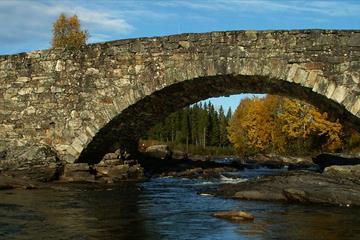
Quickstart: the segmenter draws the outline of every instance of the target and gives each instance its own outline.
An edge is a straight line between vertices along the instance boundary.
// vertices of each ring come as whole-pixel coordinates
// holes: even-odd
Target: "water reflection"
[[[277,203],[250,201],[238,201],[207,196],[201,196],[196,193],[205,191],[216,186],[217,182],[169,178],[167,179],[156,179],[139,184],[126,184],[122,186],[76,185],[57,185],[56,190],[41,190],[0,192],[0,239],[151,239],[178,239],[182,240],[201,239],[327,239],[333,240],[344,239],[360,239],[360,209],[317,206],[289,205]],[[255,215],[255,221],[236,224],[212,217],[211,213],[218,211],[235,209],[249,211]]]
[[[104,187],[98,186],[76,185],[71,185],[55,190],[15,191],[10,194],[1,193],[0,208],[1,217],[0,226],[1,237],[8,239],[14,237],[17,239],[35,239],[113,239],[115,235],[117,239],[139,239],[150,238],[144,224],[144,217],[139,213],[138,206],[139,191],[137,185],[131,184],[126,186],[113,186],[110,190],[109,186]]]
[[[297,205],[275,204],[269,203],[268,209],[259,211],[255,214],[256,218],[253,224],[243,225],[238,225],[237,232],[240,236],[246,235],[249,237],[251,236],[255,239],[297,239],[301,240],[312,239],[336,240],[345,239],[359,239],[360,235],[360,218],[359,220],[360,209],[350,209],[334,207],[318,206],[303,206]],[[277,209],[277,211],[268,210],[270,209]]]

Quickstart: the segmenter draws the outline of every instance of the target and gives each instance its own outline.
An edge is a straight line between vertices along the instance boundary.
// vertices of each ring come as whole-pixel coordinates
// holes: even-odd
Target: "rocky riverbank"
[[[204,161],[200,160],[191,160],[185,153],[172,151],[166,146],[155,146],[147,150],[144,155],[137,160],[133,159],[127,154],[119,149],[113,153],[107,153],[98,164],[90,165],[86,163],[64,163],[58,159],[55,151],[46,145],[36,144],[27,146],[13,148],[9,150],[0,149],[0,190],[17,189],[34,189],[48,187],[55,182],[67,182],[100,183],[106,184],[127,181],[140,181],[149,177],[164,176],[207,179],[219,179],[224,172],[238,171],[250,166],[254,167],[263,166],[278,168],[286,166],[290,169],[313,167],[315,163],[319,163],[319,170],[323,169],[323,173],[304,171],[292,171],[276,176],[261,177],[237,184],[224,185],[219,188],[216,195],[238,199],[277,201],[304,203],[319,203],[346,206],[360,206],[360,165],[347,165],[351,163],[357,163],[358,158],[353,157],[349,160],[341,156],[341,161],[336,161],[332,159],[331,155],[321,156],[313,161],[308,158],[300,158],[259,155],[251,159],[219,162],[211,160]],[[342,166],[332,165],[339,162]]]
[[[303,171],[295,171],[289,172],[276,176],[266,176],[253,179],[248,181],[235,184],[231,184],[223,185],[217,190],[216,195],[226,197],[237,199],[275,201],[310,204],[310,203],[325,204],[344,206],[360,206],[360,164],[353,166],[332,166],[328,168],[322,173]]]
[[[317,168],[317,166],[313,161],[313,159],[309,156],[296,157],[290,156],[283,156],[272,154],[258,154],[256,155],[237,160],[247,168],[267,167],[270,168],[279,168],[288,167],[289,170],[307,169],[312,168]]]
[[[5,149],[0,149],[0,190],[9,189],[33,189],[45,187],[50,183],[63,182],[101,183],[111,183],[125,181],[138,181],[144,179],[144,171],[137,161],[129,158],[130,157],[119,150],[113,153],[107,153],[99,164],[90,165],[86,163],[68,163],[61,161],[57,158],[56,152],[48,146],[41,144],[35,144],[18,147],[14,147]]]
[[[192,159],[185,153],[178,151],[171,150],[168,145],[155,145],[149,147],[142,152],[142,155],[139,159],[140,164],[146,169],[146,175],[150,177],[154,177],[158,176],[163,177],[167,176],[176,177],[211,179],[221,178],[221,173],[239,170],[244,168],[239,162],[229,162],[223,163],[210,160],[205,160],[201,158]]]

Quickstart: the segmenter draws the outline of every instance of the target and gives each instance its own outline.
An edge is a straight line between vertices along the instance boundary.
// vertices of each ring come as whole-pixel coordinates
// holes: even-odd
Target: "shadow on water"
[[[148,235],[144,223],[144,217],[139,213],[138,206],[139,190],[135,184],[128,184],[121,186],[101,186],[77,185],[73,184],[60,187],[56,190],[13,191],[8,194],[2,192],[0,196],[0,239],[94,239],[114,239],[114,235],[118,239],[151,239],[152,237]]]

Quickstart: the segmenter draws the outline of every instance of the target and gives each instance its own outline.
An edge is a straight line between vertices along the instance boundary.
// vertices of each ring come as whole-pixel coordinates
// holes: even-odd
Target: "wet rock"
[[[211,168],[206,168],[204,169],[200,167],[196,167],[198,168],[193,168],[187,169],[183,171],[176,171],[166,172],[160,175],[163,177],[165,176],[180,177],[194,179],[220,179],[222,175],[221,174],[225,172],[229,172],[234,171],[237,169],[227,167]]]
[[[325,169],[327,167],[334,165],[355,165],[360,164],[360,156],[356,155],[335,154],[334,154],[320,154],[313,159],[313,162],[319,166],[321,170]]]
[[[152,145],[154,146],[147,147],[144,154],[150,157],[160,159],[167,159],[171,158],[172,154],[172,153],[168,145]]]
[[[24,178],[22,178],[10,176],[6,174],[2,174],[1,176],[0,174],[0,190],[22,189],[36,189],[41,188],[43,187],[42,183]]]
[[[57,162],[57,156],[56,151],[49,146],[44,144],[29,144],[22,146],[9,147],[5,150],[1,150],[7,154],[3,154],[3,159],[0,163],[0,169],[13,169],[31,166],[34,165],[42,165]]]
[[[119,159],[119,152],[114,152],[116,153],[108,153],[104,155],[103,160],[106,160]]]
[[[198,155],[194,154],[196,155],[190,155],[187,157],[193,161],[208,161],[212,158],[210,156],[206,155]]]
[[[108,153],[104,155],[101,161],[102,162],[108,160],[120,160],[118,159],[124,160],[129,159],[130,155],[131,154],[129,154],[123,149],[120,148],[118,149],[114,152]]]
[[[281,201],[303,203],[309,203],[330,204],[344,206],[360,206],[360,182],[353,179],[342,178],[332,175],[301,171],[297,172],[294,171],[277,176],[267,176],[249,180],[249,181],[236,184],[226,184],[220,187],[217,192],[217,195],[239,199]]]
[[[124,164],[124,161],[123,161],[119,159],[112,159],[110,160],[104,160],[100,162],[95,166],[99,167],[103,167],[112,166]]]
[[[286,156],[282,156],[271,154],[257,154],[257,155],[249,157],[243,161],[245,165],[246,163],[247,167],[254,167],[263,166],[271,168],[281,168],[285,166],[288,166],[290,170],[300,169],[304,169],[314,167],[315,165],[310,157],[298,157]]]
[[[127,180],[141,180],[144,174],[143,169],[136,160],[127,160],[113,159],[108,160],[104,160],[102,161],[94,167],[96,174],[96,179],[99,181],[103,181],[109,183]]]
[[[97,171],[97,175],[103,178],[110,179],[114,182],[115,181],[119,181],[126,180],[128,179],[128,175],[129,167],[126,163],[126,165],[117,165],[102,167],[97,167],[96,169]]]
[[[297,189],[289,188],[290,189],[285,189],[283,190],[283,194],[288,201],[304,203],[308,203],[309,201],[309,199],[305,191]]]
[[[95,180],[95,175],[92,174],[89,165],[86,163],[75,163],[73,164],[66,164],[64,167],[63,173],[60,177],[60,181],[65,182],[94,182]]]
[[[5,150],[3,150],[7,153],[3,155],[3,158],[0,162],[0,170],[7,173],[7,174],[15,177],[24,178],[45,182],[54,180],[58,179],[62,167],[62,163],[58,159],[56,153],[50,146],[43,144],[26,144],[28,145],[13,147],[9,147]]]
[[[203,171],[203,169],[201,168],[191,168],[193,169],[188,169],[184,171],[176,172],[176,171],[168,173],[169,174],[163,174],[163,176],[183,177],[190,178],[199,178],[201,175]]]
[[[173,150],[172,153],[171,158],[174,159],[179,160],[183,160],[188,158],[188,155],[184,152],[177,150]]]
[[[236,169],[228,167],[220,167],[216,168],[212,168],[204,169],[202,173],[202,178],[205,179],[219,179],[221,178],[223,173],[226,172],[231,172],[236,170]]]
[[[61,163],[48,163],[50,164],[36,165],[28,166],[19,168],[12,170],[8,170],[7,173],[13,175],[11,176],[22,178],[26,178],[43,182],[47,182],[51,181],[56,180],[58,179],[61,171],[62,165]]]
[[[325,168],[323,174],[331,176],[333,176],[341,178],[345,178],[354,179],[360,181],[360,164],[356,165],[342,165],[344,166],[335,165],[328,167]]]
[[[232,221],[252,221],[254,220],[254,216],[252,214],[242,211],[225,211],[223,212],[218,212],[213,214],[214,217],[225,219]]]
[[[0,190],[7,190],[15,188],[12,186],[14,185],[12,185],[8,183],[0,183]]]
[[[129,167],[128,174],[128,179],[140,180],[144,178],[144,169],[138,164],[134,165],[133,165]]]
[[[256,190],[243,190],[245,191],[240,191],[235,193],[234,196],[234,198],[251,200],[251,199],[262,200],[270,200],[268,199],[275,200],[285,200],[284,195],[281,193],[270,191],[265,191],[267,190],[262,191]]]

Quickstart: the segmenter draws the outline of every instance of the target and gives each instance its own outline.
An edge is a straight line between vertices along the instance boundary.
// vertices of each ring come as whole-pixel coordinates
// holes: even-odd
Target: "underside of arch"
[[[247,76],[219,75],[221,76],[204,77],[188,80],[168,86],[149,95],[125,109],[108,123],[95,135],[91,141],[82,152],[77,162],[98,163],[104,154],[111,152],[120,147],[124,148],[133,153],[137,152],[138,144],[138,140],[153,126],[171,113],[179,109],[202,100],[212,97],[227,96],[235,94],[248,93],[264,93],[280,95],[291,97],[306,101],[324,111],[328,112],[330,117],[334,119],[338,119],[344,124],[360,131],[360,119],[353,115],[342,106],[334,101],[322,95],[313,92],[311,88],[304,87],[298,84],[278,79],[271,79],[261,76]]]

